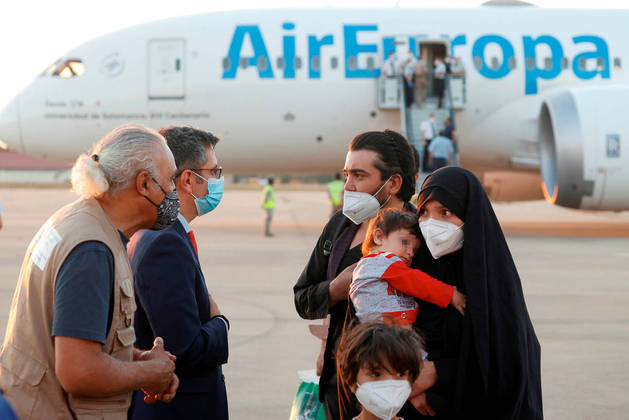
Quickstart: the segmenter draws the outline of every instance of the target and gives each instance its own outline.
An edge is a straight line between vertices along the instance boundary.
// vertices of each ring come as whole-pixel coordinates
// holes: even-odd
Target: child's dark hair
[[[377,228],[381,230],[385,237],[391,233],[398,230],[405,229],[409,230],[411,234],[421,239],[421,234],[416,215],[403,211],[392,209],[381,210],[369,223],[365,238],[361,248],[363,256],[368,255],[376,245],[374,241],[374,234]]]
[[[359,370],[363,368],[374,370],[388,366],[394,371],[390,373],[403,373],[408,372],[408,377],[411,383],[415,381],[419,374],[421,360],[420,353],[422,346],[422,341],[420,337],[414,330],[378,322],[364,322],[353,327],[341,341],[337,352],[338,370],[345,388],[355,383]]]

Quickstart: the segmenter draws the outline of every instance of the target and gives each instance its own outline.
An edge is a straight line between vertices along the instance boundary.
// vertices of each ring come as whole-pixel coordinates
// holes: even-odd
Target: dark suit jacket
[[[173,226],[163,231],[140,230],[133,236],[127,247],[134,275],[137,310],[135,316],[136,347],[140,349],[150,349],[156,335],[164,339],[165,349],[176,356],[176,370],[180,383],[177,394],[170,404],[160,402],[149,406],[142,401],[144,394],[140,391],[135,391],[129,417],[133,419],[228,419],[226,391],[221,365],[227,362],[228,354],[227,327],[221,318],[210,319],[210,302],[205,282],[196,253],[182,224],[177,220]]]

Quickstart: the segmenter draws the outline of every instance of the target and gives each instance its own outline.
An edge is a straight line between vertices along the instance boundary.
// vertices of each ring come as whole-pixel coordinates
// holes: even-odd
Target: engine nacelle
[[[565,207],[584,209],[609,210],[629,210],[629,86],[621,85],[603,86],[563,90],[549,95],[543,102],[539,120],[539,141],[543,192],[548,201]]]

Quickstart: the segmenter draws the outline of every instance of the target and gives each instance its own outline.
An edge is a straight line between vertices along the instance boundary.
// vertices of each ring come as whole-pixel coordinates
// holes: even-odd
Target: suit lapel
[[[196,252],[187,233],[186,233],[185,229],[178,219],[173,226],[173,229],[183,238],[189,252],[191,253],[199,271],[201,271],[200,263]]]

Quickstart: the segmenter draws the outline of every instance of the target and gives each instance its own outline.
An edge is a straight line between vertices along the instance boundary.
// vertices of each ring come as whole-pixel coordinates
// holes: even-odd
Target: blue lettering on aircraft
[[[594,36],[583,35],[585,36],[578,36],[573,38],[573,42],[577,44],[586,42],[591,43],[595,46],[596,50],[592,52],[584,52],[579,54],[575,57],[572,65],[574,74],[581,79],[590,79],[596,76],[596,74],[600,74],[602,78],[610,79],[610,71],[608,47],[605,41],[601,38]],[[603,64],[595,70],[588,71],[579,67],[580,60],[586,60],[588,59],[601,59]]]
[[[359,68],[359,54],[370,53],[377,53],[378,48],[377,44],[359,44],[358,39],[358,33],[362,31],[377,31],[377,25],[344,25],[345,59],[345,78],[376,78],[380,76],[380,69],[369,69]]]
[[[548,80],[553,79],[561,73],[561,59],[563,56],[563,48],[557,39],[548,35],[544,35],[534,39],[529,36],[523,36],[523,42],[525,61],[525,94],[534,94],[538,92],[537,79],[540,78]],[[551,64],[550,69],[541,69],[537,67],[536,47],[543,44],[547,45],[550,49],[551,53]]]
[[[283,75],[284,79],[293,79],[296,77],[295,62],[296,54],[295,39],[295,35],[283,35],[283,56],[285,61],[285,65]],[[283,29],[288,30],[292,30],[296,27],[293,23],[287,22],[282,25]]]
[[[509,66],[509,60],[514,57],[514,51],[513,47],[507,39],[498,35],[486,35],[477,39],[472,48],[472,55],[475,60],[481,60],[481,65],[478,71],[481,75],[487,78],[494,79],[502,78],[509,74],[511,70]],[[484,58],[485,49],[489,43],[495,43],[502,49],[502,64],[498,69],[494,69],[487,65]]]
[[[560,40],[551,35],[544,34],[539,36],[524,35],[521,40],[523,53],[524,91],[526,95],[533,95],[538,93],[539,80],[551,80],[560,76],[563,71],[564,50]],[[260,79],[271,79],[275,77],[266,44],[258,25],[238,25],[235,29],[227,54],[226,67],[222,75],[222,79],[235,79],[238,72],[251,71],[255,68]],[[374,24],[343,25],[344,70],[346,79],[379,78],[380,70],[375,66],[364,67],[364,56],[377,56],[380,50],[383,61],[395,48],[395,37],[383,37],[380,44],[365,41],[365,36],[377,37],[378,25]],[[514,46],[510,40],[500,34],[485,34],[470,42],[472,58],[477,72],[483,77],[496,80],[508,77],[512,71],[516,60]],[[296,25],[291,22],[283,22],[282,55],[284,66],[280,78],[295,79],[298,71],[296,51],[296,43],[307,42],[307,53],[308,79],[322,79],[323,47],[335,45],[335,34],[307,34],[304,40],[299,40],[294,32]],[[571,70],[576,77],[583,80],[588,80],[599,76],[603,79],[610,79],[610,57],[607,43],[603,38],[593,35],[578,35],[571,39],[575,46],[584,48],[572,60]],[[502,59],[501,63],[496,69],[485,61],[485,49],[492,44],[501,50]],[[459,34],[450,40],[450,53],[454,56],[462,56],[462,47],[468,45],[467,35]],[[411,52],[417,57],[417,41],[429,37],[425,34],[416,34],[408,37],[408,45]],[[242,52],[245,45],[254,53],[250,56],[244,56]],[[583,65],[591,60],[596,60],[596,67]],[[538,65],[539,57],[543,56],[546,60],[542,66]],[[449,39],[449,35],[440,35],[445,39]]]
[[[259,28],[257,25],[248,25],[244,26],[237,26],[228,51],[229,67],[223,72],[223,79],[235,78],[240,63],[240,59],[244,58],[248,60],[248,65],[257,67],[259,78],[272,78],[274,77],[270,61],[266,47]],[[241,57],[241,52],[246,34],[248,36],[254,53],[253,57]],[[262,60],[266,60],[266,66],[262,65]]]
[[[309,78],[313,79],[317,79],[321,78],[321,47],[327,45],[334,45],[334,38],[332,34],[326,35],[319,39],[314,35],[308,36],[308,52],[309,74]],[[313,65],[313,61],[315,57],[318,57],[319,63],[318,67]]]

